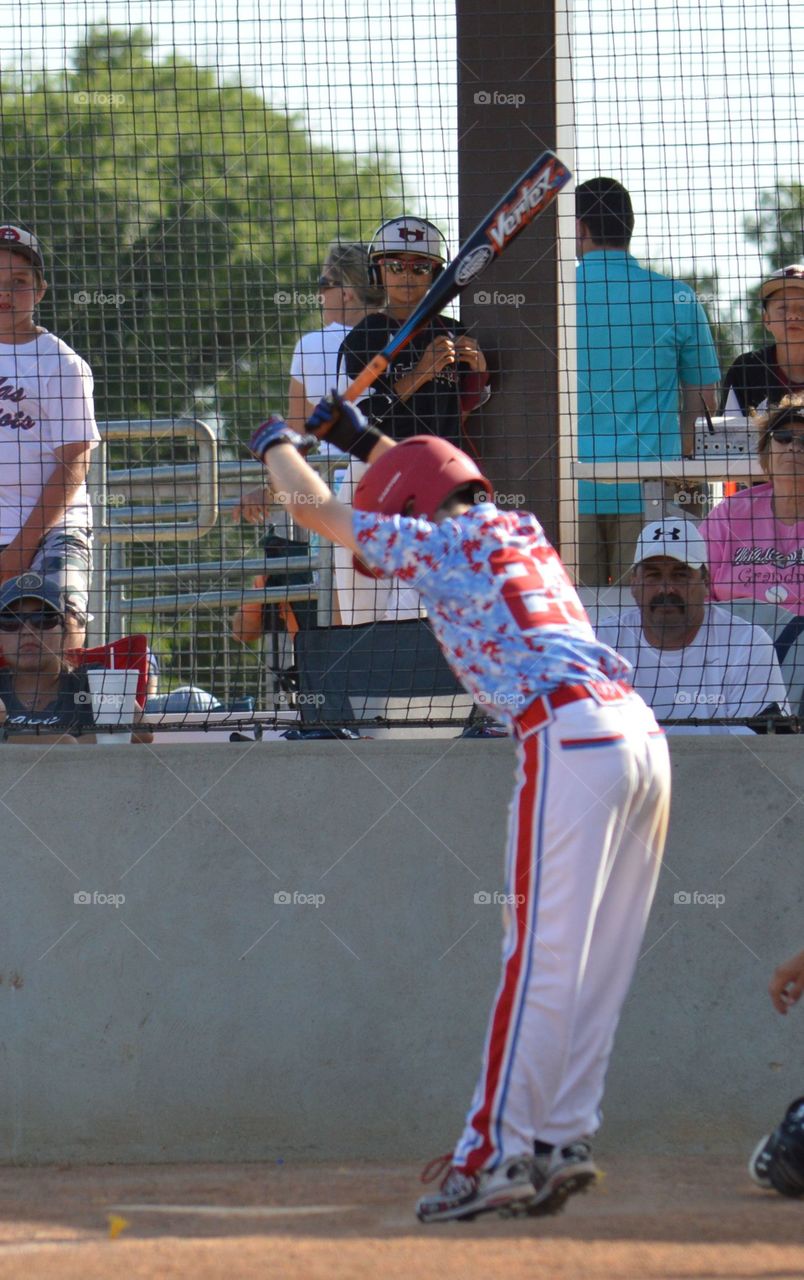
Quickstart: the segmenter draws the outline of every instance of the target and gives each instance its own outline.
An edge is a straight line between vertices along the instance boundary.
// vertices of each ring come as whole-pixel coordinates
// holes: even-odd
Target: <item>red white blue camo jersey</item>
[[[630,664],[597,639],[563,565],[535,516],[527,513],[502,513],[491,503],[482,503],[462,515],[436,524],[424,520],[355,511],[353,526],[361,558],[369,567],[414,586],[426,605],[433,630],[452,670],[477,701],[503,720],[512,721],[537,697],[566,684],[620,679],[630,674]]]

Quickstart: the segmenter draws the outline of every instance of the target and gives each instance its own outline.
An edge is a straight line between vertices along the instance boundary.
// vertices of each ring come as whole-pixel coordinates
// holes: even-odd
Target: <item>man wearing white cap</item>
[[[757,351],[745,352],[735,360],[725,376],[721,413],[749,415],[751,411],[764,411],[790,393],[804,391],[804,264],[792,264],[772,273],[761,285],[762,320],[773,342]]]
[[[708,603],[709,579],[706,563],[706,544],[693,522],[668,518],[644,526],[635,549],[630,584],[636,607],[598,621],[597,636],[632,664],[632,683],[660,721],[752,718],[776,704],[776,714],[789,715],[787,692],[770,637],[759,627],[738,618],[724,608]],[[711,726],[693,726],[675,731],[751,733],[747,726]]]

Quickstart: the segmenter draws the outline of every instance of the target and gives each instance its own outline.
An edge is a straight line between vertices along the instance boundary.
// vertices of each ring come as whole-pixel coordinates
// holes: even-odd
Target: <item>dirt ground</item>
[[[553,1218],[502,1220],[496,1217],[424,1227],[414,1219],[411,1208],[420,1188],[418,1167],[371,1164],[175,1165],[168,1166],[0,1168],[0,1278],[57,1277],[67,1280],[172,1280],[176,1278],[242,1280],[475,1280],[654,1280],[729,1278],[800,1280],[804,1273],[804,1200],[788,1200],[752,1187],[739,1160],[703,1157],[630,1159],[622,1156],[604,1163],[605,1178],[597,1188],[570,1201],[564,1213]]]

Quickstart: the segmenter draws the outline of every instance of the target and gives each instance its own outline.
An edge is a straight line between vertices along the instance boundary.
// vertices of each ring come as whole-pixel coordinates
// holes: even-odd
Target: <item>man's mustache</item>
[[[673,605],[683,609],[686,607],[686,603],[682,596],[674,592],[669,592],[665,593],[661,593],[651,599],[649,607],[654,608],[669,605]]]

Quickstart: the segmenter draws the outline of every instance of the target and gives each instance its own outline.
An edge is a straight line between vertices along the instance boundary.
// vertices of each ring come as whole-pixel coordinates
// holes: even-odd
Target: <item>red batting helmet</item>
[[[389,450],[370,466],[357,485],[352,506],[358,510],[388,515],[407,514],[432,520],[439,509],[458,490],[471,485],[483,491],[490,501],[493,497],[492,485],[469,456],[448,442],[438,437],[429,435],[408,438]]]

